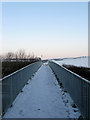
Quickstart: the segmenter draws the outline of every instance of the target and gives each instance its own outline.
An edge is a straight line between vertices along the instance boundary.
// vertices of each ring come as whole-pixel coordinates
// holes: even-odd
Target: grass
[[[80,67],[72,65],[69,65],[63,64],[63,68],[64,67],[79,75],[86,79],[90,81],[90,68],[84,67]]]

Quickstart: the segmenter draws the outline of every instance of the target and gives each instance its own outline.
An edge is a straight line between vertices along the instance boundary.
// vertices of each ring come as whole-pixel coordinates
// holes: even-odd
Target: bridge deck
[[[71,103],[72,105],[72,101],[68,93],[65,93],[63,89],[59,86],[57,81],[52,71],[48,65],[47,64],[43,64],[40,69],[37,71],[32,79],[27,82],[30,84],[25,85],[24,89],[23,87],[23,92],[20,93],[17,97],[13,103],[13,107],[9,108],[5,115],[4,114],[4,118],[78,118],[80,114],[77,108],[72,108]],[[74,112],[75,109],[78,112]]]

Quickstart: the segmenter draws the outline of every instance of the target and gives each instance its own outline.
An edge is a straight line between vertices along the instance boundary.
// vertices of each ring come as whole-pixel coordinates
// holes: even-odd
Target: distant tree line
[[[34,56],[34,53],[33,55],[29,54],[26,54],[25,50],[20,50],[14,53],[15,52],[9,52],[4,55],[5,56],[0,56],[0,59],[1,57],[3,61],[24,61],[37,60],[37,61],[42,59],[39,57]]]

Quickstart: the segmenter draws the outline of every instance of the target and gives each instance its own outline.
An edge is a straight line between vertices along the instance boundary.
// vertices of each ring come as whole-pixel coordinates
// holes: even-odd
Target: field
[[[60,65],[67,64],[68,65],[72,65],[82,67],[89,67],[88,64],[88,57],[86,56],[81,56],[83,57],[79,57],[69,58],[65,58],[53,60],[55,62]]]

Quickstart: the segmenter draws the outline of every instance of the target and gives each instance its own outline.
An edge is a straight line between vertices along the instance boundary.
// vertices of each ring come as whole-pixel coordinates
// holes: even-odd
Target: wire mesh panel
[[[87,80],[76,74],[65,68],[64,67],[57,64],[51,61],[49,61],[49,64],[52,69],[55,73],[59,79],[60,83],[61,81],[62,83],[65,88],[70,94],[72,98],[77,105],[81,112],[83,116],[83,118],[90,119],[90,81]]]

